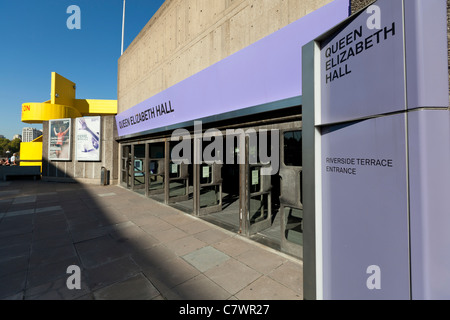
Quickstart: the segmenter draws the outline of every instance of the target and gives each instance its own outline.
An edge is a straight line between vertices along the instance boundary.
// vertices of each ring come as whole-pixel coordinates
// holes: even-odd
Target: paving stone
[[[262,274],[250,268],[242,263],[237,261],[234,259],[229,259],[223,263],[206,271],[204,274],[209,278],[233,295],[240,291],[260,277],[262,276]]]
[[[143,271],[148,278],[159,288],[159,284],[163,284],[165,287],[172,288],[200,274],[199,270],[198,270],[184,260],[180,258],[175,258],[175,259],[163,261],[154,261],[153,266],[149,267],[143,267]]]
[[[76,244],[76,248],[81,260],[83,264],[86,268],[90,268],[104,264],[120,258],[128,254],[124,249],[124,248],[120,246],[118,242],[114,240],[108,235],[78,243]]]
[[[116,193],[110,192],[112,193],[106,193],[96,194],[100,197],[112,197],[116,196]]]
[[[173,227],[167,230],[150,232],[150,235],[156,238],[160,241],[164,243],[165,242],[169,242],[183,238],[189,235],[185,232],[175,227]]]
[[[35,209],[35,213],[41,213],[57,211],[62,211],[62,207],[60,205],[57,205],[53,206],[49,206],[37,208]]]
[[[139,274],[128,279],[123,281],[106,287],[98,290],[94,292],[95,299],[102,300],[150,300],[160,295],[160,293],[144,275]]]
[[[208,225],[202,222],[198,221],[190,221],[192,222],[182,225],[178,226],[179,228],[187,233],[192,235],[194,234],[198,234],[208,230],[212,228]]]
[[[242,290],[234,295],[240,300],[301,300],[303,299],[302,295],[290,289],[270,278],[266,276],[263,276],[258,279]]]
[[[16,197],[15,200],[14,198],[13,204],[32,203],[36,202],[37,196],[35,195],[31,196]]]
[[[5,214],[5,218],[20,216],[25,215],[30,215],[34,213],[35,209],[26,209],[24,210],[9,211]]]
[[[176,255],[181,256],[185,255],[195,250],[205,247],[207,244],[204,242],[197,239],[193,236],[189,236],[187,237],[186,237],[169,242],[165,242],[165,246],[175,253]]]
[[[27,277],[27,270],[21,270],[14,273],[10,273],[4,276],[0,276],[0,299],[13,296],[23,291],[25,288]]]
[[[265,250],[257,248],[258,249],[248,251],[234,258],[240,261],[252,268],[262,273],[267,274],[281,265],[286,261],[286,259],[274,253],[269,252]]]
[[[145,219],[145,223],[143,225],[142,223],[138,224],[141,228],[142,229],[150,234],[154,232],[161,232],[173,228],[173,226],[167,222],[157,217],[155,217],[149,216],[151,217],[146,216],[145,218],[141,218],[141,219]],[[133,221],[135,221],[136,222],[137,221],[133,219]],[[138,221],[139,223],[139,218]]]
[[[159,266],[163,266],[168,261],[176,259],[178,257],[174,253],[168,250],[165,246],[161,245],[157,245],[152,248],[132,253],[131,257],[142,269],[151,268],[158,268]]]
[[[89,286],[91,290],[96,290],[111,284],[125,280],[135,275],[141,271],[141,268],[132,260],[128,257],[124,257],[109,263],[100,266],[85,270],[88,280]]]
[[[214,267],[215,267],[231,258],[222,252],[212,247],[208,246],[195,251],[188,254],[182,257],[185,260],[202,272],[204,272]]]
[[[229,235],[223,232],[218,232],[218,230],[214,229],[209,229],[194,235],[195,237],[196,238],[210,245],[215,243],[220,242],[230,237]]]
[[[181,301],[182,300],[225,300],[231,297],[231,294],[215,283],[204,275],[201,274],[181,284],[173,289]]]
[[[24,300],[24,292],[20,292],[11,296],[2,298],[1,300]]]
[[[9,247],[13,245],[23,245],[21,244],[31,245],[32,241],[33,235],[32,233],[26,233],[22,234],[14,235],[0,239],[0,250],[3,248]]]
[[[244,253],[254,249],[254,246],[241,239],[236,237],[231,237],[233,238],[227,238],[217,243],[212,244],[212,246],[221,251],[232,257],[236,257]]]
[[[291,289],[303,295],[303,267],[301,263],[296,263],[288,261],[277,268],[271,272],[270,272],[268,276],[273,279]]]
[[[24,257],[29,257],[30,253],[31,245],[30,243],[24,243],[16,244],[12,242],[8,245],[10,246],[5,246],[1,248],[0,249],[0,262],[8,261],[14,258],[21,257],[26,256]]]
[[[91,291],[82,276],[80,282],[80,289],[72,289],[72,290],[67,287],[67,280],[70,275],[68,273],[67,277],[62,277],[53,281],[46,283],[27,289],[25,295],[25,300],[73,300],[86,295]]]
[[[3,256],[0,257],[0,277],[10,274],[16,273],[16,272],[29,269],[28,268],[29,259],[29,255],[27,252],[27,254],[19,256],[11,257],[7,258]]]
[[[67,279],[70,275],[67,272],[68,267],[74,265],[81,267],[81,263],[79,257],[71,257],[56,262],[43,265],[38,265],[34,267],[29,269],[28,273],[27,282],[27,288],[29,288],[52,282],[59,278],[63,278]]]
[[[44,266],[48,264],[59,262],[59,261],[71,258],[76,258],[77,254],[72,243],[64,245],[59,246],[55,246],[51,248],[47,248],[47,250],[32,250],[30,258],[30,267],[39,266]]]

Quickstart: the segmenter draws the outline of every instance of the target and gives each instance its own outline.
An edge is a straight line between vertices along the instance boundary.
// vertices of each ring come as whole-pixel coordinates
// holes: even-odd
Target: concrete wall
[[[61,181],[86,183],[95,184],[100,184],[101,172],[101,168],[104,167],[110,171],[110,184],[116,184],[118,179],[118,143],[113,139],[117,134],[114,116],[102,116],[101,127],[101,161],[95,162],[80,162],[75,160],[75,122],[72,118],[71,143],[71,161],[52,161],[48,159],[49,136],[48,132],[50,123],[46,120],[43,124],[43,146],[42,179],[49,181]]]
[[[119,60],[118,79],[118,113],[122,112],[240,50],[332,1],[333,0],[166,0],[162,7],[148,23]]]

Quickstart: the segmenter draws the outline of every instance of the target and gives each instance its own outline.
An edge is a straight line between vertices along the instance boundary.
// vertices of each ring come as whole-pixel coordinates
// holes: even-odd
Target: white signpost
[[[315,282],[306,284],[305,297],[321,299],[450,299],[450,254],[446,253],[450,245],[450,164],[450,121],[448,91],[446,0],[379,0],[370,7],[349,18],[332,30],[303,47],[303,148],[305,239],[304,250],[305,278],[313,276]]]

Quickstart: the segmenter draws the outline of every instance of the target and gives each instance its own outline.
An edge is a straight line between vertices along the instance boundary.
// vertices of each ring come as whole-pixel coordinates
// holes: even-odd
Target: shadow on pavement
[[[58,183],[20,179],[0,183],[0,299],[25,300],[34,299],[63,300],[84,299],[117,300],[258,300],[265,299],[302,300],[302,270],[300,261],[267,250],[237,235],[185,214],[158,202],[151,200],[118,186],[106,186],[71,183]],[[79,266],[81,273],[81,290],[68,290],[67,279],[74,279],[67,269],[71,265]]]

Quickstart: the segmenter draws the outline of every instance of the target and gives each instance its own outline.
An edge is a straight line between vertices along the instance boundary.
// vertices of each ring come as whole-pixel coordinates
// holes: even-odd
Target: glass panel
[[[130,150],[130,146],[122,146],[122,157],[121,162],[122,178],[122,182],[126,183],[127,181],[127,162],[129,158],[131,158]]]
[[[170,182],[169,189],[169,197],[172,197],[183,196],[187,194],[186,191],[186,184],[187,180],[177,180],[179,181],[174,181]]]
[[[287,166],[302,166],[302,132],[299,130],[295,131],[284,132],[284,164]]]
[[[145,152],[145,145],[135,145],[134,148],[134,158],[133,162],[134,168],[134,188],[136,189],[140,189],[145,188],[145,174],[144,170]]]
[[[261,181],[260,172],[261,168],[259,167],[250,167],[250,171],[249,172],[250,175],[249,179],[250,189],[250,193],[260,192],[261,188]]]
[[[164,152],[165,144],[163,143],[155,143],[153,144],[149,144],[149,157],[152,159],[163,159],[164,157]]]
[[[124,158],[131,157],[131,153],[130,155],[131,150],[130,146],[123,146],[122,149],[122,158]]]
[[[200,168],[200,184],[210,184],[212,181],[212,166],[208,165],[201,165]]]
[[[254,224],[258,222],[262,221],[268,218],[268,194],[261,194],[263,195],[254,196],[250,198],[249,210],[250,220],[250,224]]]
[[[144,186],[145,184],[145,175],[143,171],[143,161],[139,159],[135,159],[134,162],[134,184],[135,188],[139,188]]]
[[[157,160],[150,160],[149,163],[149,173],[152,175],[160,174],[159,161]]]
[[[285,207],[285,215],[286,223],[285,238],[289,241],[303,246],[303,228],[302,224],[303,210],[287,207]]]
[[[170,178],[176,178],[180,177],[180,165],[172,162],[170,162],[169,169]]]
[[[137,158],[141,158],[141,159],[145,158],[145,145],[135,145],[134,148],[134,157]]]
[[[202,187],[200,190],[200,207],[202,208],[214,206],[220,204],[220,186],[218,185],[213,185],[215,186],[210,186]]]
[[[149,190],[152,191],[156,190],[160,190],[164,189],[164,176],[156,175],[151,175],[149,178]]]

